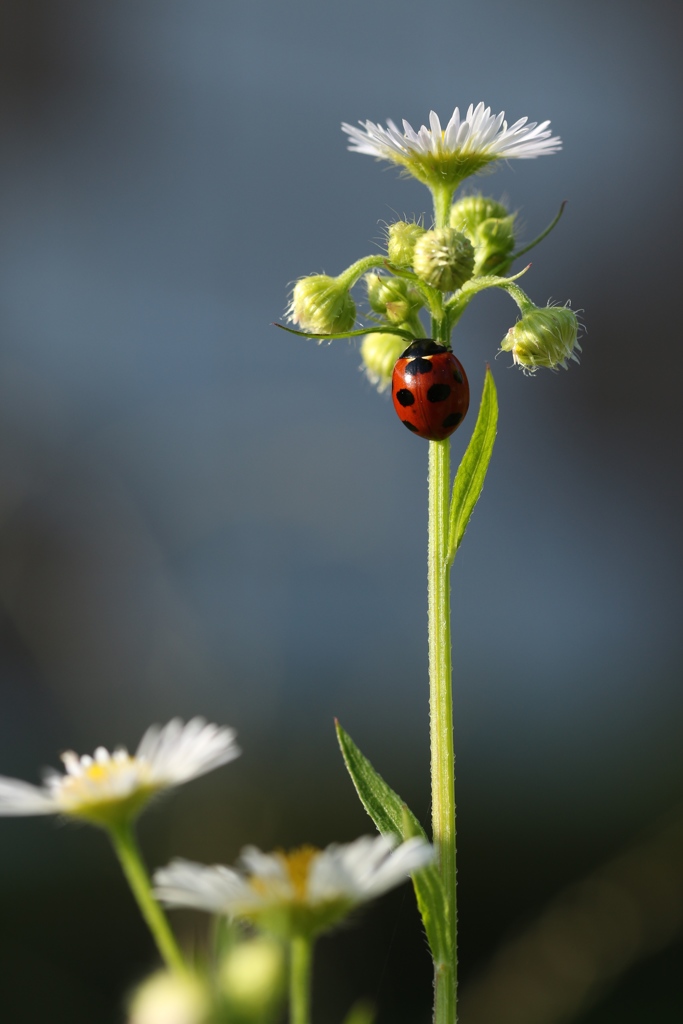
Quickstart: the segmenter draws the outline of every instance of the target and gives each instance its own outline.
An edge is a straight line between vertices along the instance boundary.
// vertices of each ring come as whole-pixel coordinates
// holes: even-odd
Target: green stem
[[[450,613],[450,567],[447,561],[450,507],[450,441],[430,441],[429,454],[429,509],[428,586],[431,781],[432,789],[432,831],[439,869],[444,889],[453,955],[451,963],[435,964],[434,983],[434,1024],[455,1024],[457,1001],[457,930],[456,851],[455,762],[453,730],[452,674]],[[441,190],[432,189],[436,228],[448,225],[454,188],[445,185]],[[433,337],[448,345],[450,341],[450,324],[447,317],[432,320]]]
[[[179,973],[186,973],[187,967],[165,915],[153,896],[149,877],[141,856],[131,825],[127,823],[110,827],[108,831],[125,876],[128,882],[142,914],[154,938],[160,953],[169,969]]]
[[[449,225],[450,213],[454,191],[453,185],[444,185],[438,188],[435,187],[431,189],[433,197],[435,228],[441,228]]]
[[[310,1007],[312,954],[313,950],[311,938],[299,935],[295,935],[291,940],[290,951],[290,1024],[310,1024]]]
[[[337,279],[344,287],[351,288],[365,272],[374,268],[385,268],[387,257],[384,255],[372,255],[360,259],[353,264],[340,274]]]
[[[449,440],[429,442],[429,527],[428,582],[431,768],[432,792],[432,830],[447,906],[453,961],[435,970],[435,1024],[454,1024],[456,1017],[457,963],[456,843],[455,768],[453,721],[450,611],[450,571],[447,559],[449,518],[450,478]]]

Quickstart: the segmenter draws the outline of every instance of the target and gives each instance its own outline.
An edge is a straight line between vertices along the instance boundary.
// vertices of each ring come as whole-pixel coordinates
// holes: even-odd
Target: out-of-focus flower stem
[[[291,938],[290,949],[290,1024],[310,1024],[311,969],[313,948],[311,939],[301,935],[296,935]]]
[[[152,894],[150,879],[143,861],[130,823],[123,823],[109,827],[108,831],[117,856],[142,915],[150,930],[162,957],[169,969],[180,974],[187,972],[187,967],[167,919],[164,913]]]

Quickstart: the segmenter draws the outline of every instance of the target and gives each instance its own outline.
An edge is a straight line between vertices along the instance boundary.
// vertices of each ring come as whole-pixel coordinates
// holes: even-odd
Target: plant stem
[[[435,228],[439,228],[448,226],[450,217],[450,212],[454,190],[453,185],[444,185],[439,188],[432,188],[432,192],[434,207],[434,214]]]
[[[455,767],[453,723],[451,636],[450,609],[450,567],[447,560],[450,507],[450,440],[431,441],[429,449],[428,596],[430,703],[430,735],[432,802],[432,834],[445,895],[452,953],[452,962],[434,966],[434,1024],[455,1024],[457,1007],[457,929]],[[448,225],[454,189],[445,186],[440,190],[433,190],[435,227]],[[449,345],[450,327],[445,319],[432,321],[433,337]]]
[[[364,273],[375,268],[385,268],[387,257],[384,255],[371,255],[362,258],[355,262],[338,276],[338,281],[348,288],[352,287]]]
[[[450,614],[450,573],[447,557],[449,518],[450,478],[449,440],[430,442],[429,457],[429,533],[428,578],[431,773],[432,785],[432,832],[446,899],[453,954],[452,964],[442,966],[435,974],[435,1024],[455,1024],[457,975],[456,837],[451,647]]]
[[[310,1024],[311,967],[312,963],[312,941],[307,937],[300,935],[296,935],[291,939],[290,952],[290,1024]]]
[[[125,876],[128,882],[142,914],[153,936],[161,955],[169,969],[182,974],[188,969],[163,911],[152,895],[150,880],[142,859],[131,825],[127,823],[110,827],[108,831]]]

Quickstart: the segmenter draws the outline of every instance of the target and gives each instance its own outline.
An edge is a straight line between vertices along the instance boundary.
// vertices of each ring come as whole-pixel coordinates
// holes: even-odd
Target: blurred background
[[[683,812],[680,472],[682,351],[676,298],[681,224],[681,7],[673,2],[493,0],[349,0],[342,6],[302,0],[117,0],[5,0],[0,6],[0,773],[32,780],[64,750],[136,742],[149,723],[198,714],[237,727],[245,755],[233,765],[187,787],[143,819],[142,842],[152,866],[176,856],[231,863],[247,841],[263,847],[350,839],[372,830],[341,764],[331,723],[335,714],[380,771],[426,821],[429,815],[426,625],[426,443],[410,436],[361,374],[353,341],[321,347],[275,330],[296,276],[338,271],[381,246],[384,222],[430,209],[427,190],[369,158],[347,153],[339,122],[405,117],[415,125],[482,99],[510,118],[549,119],[566,147],[559,156],[503,166],[480,186],[518,211],[530,241],[569,199],[563,222],[535,253],[523,285],[539,304],[570,299],[588,324],[581,367],[529,379],[496,360],[502,424],[487,484],[455,566],[453,586],[458,774],[463,1024],[679,1022],[682,1018]],[[5,1019],[13,1024],[119,1024],[125,992],[156,963],[154,950],[100,833],[31,819],[0,821],[0,964]],[[428,1024],[431,1000],[430,963],[407,885],[319,946],[314,1008],[318,1024],[335,1024],[358,995],[378,1000],[380,1024]],[[486,293],[466,312],[457,346],[477,402],[485,368],[517,313],[506,295]],[[206,921],[188,914],[175,919],[187,942],[202,944]],[[606,953],[586,953],[600,920]],[[452,443],[456,460],[470,435],[471,418]]]

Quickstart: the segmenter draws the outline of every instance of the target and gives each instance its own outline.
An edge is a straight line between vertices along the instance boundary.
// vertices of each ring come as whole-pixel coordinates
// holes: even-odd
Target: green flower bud
[[[199,980],[191,976],[182,976],[162,971],[152,975],[137,988],[130,1002],[128,1024],[208,1024],[210,1013],[210,1002],[208,994]]]
[[[472,242],[479,226],[485,221],[492,219],[501,219],[507,217],[508,211],[504,205],[490,198],[479,195],[472,195],[463,197],[453,204],[450,214],[450,225],[460,231],[465,232]]]
[[[285,965],[282,944],[266,938],[255,938],[238,943],[229,950],[219,969],[219,983],[232,1017],[257,1021],[270,1016],[282,997],[285,978]]]
[[[356,317],[356,307],[348,289],[341,279],[320,274],[299,279],[294,286],[291,302],[288,311],[290,321],[299,324],[302,329],[314,333],[327,334],[344,333],[353,329]]]
[[[371,333],[364,336],[361,346],[361,353],[365,372],[368,378],[380,391],[384,391],[390,386],[394,365],[404,350],[408,347],[409,341],[404,337],[387,333]]]
[[[390,262],[396,266],[407,267],[412,266],[414,248],[417,241],[425,232],[424,228],[413,222],[398,221],[390,225],[388,231],[388,257]]]
[[[424,301],[419,291],[405,280],[391,276],[383,276],[377,273],[368,273],[365,278],[369,305],[374,312],[385,315],[390,322],[398,324],[410,319],[424,305]]]
[[[514,362],[532,374],[539,366],[555,370],[559,365],[566,369],[568,359],[579,361],[576,353],[582,351],[578,341],[578,319],[573,310],[566,306],[548,306],[544,308],[530,306],[513,328],[510,329],[501,344],[501,350],[512,352]]]
[[[509,214],[504,205],[492,199],[477,194],[459,199],[451,208],[450,219],[451,226],[465,233],[475,247],[475,275],[488,274],[504,274],[510,266],[510,258],[515,246],[514,230],[516,214]]]
[[[474,268],[474,249],[467,235],[450,227],[425,232],[416,243],[413,258],[413,269],[417,276],[431,286],[445,292],[456,290],[472,277]]]

